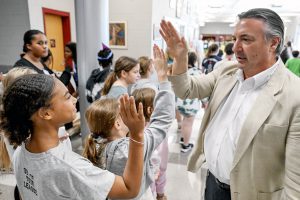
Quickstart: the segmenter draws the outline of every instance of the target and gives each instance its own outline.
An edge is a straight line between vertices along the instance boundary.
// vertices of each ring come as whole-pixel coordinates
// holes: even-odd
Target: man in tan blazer
[[[180,37],[170,22],[162,21],[160,31],[167,44],[169,51],[174,58],[171,75],[169,79],[172,83],[176,95],[181,98],[199,98],[210,97],[209,105],[203,118],[197,143],[188,163],[188,170],[195,172],[206,162],[209,170],[206,182],[205,200],[225,200],[229,199],[240,200],[276,200],[287,199],[300,200],[300,94],[300,79],[287,70],[279,57],[283,45],[284,27],[282,20],[276,13],[268,9],[252,9],[239,15],[239,20],[235,28],[234,35],[235,40],[233,50],[237,59],[237,63],[230,63],[221,67],[209,74],[192,77],[187,74],[187,54],[188,50],[185,39]]]

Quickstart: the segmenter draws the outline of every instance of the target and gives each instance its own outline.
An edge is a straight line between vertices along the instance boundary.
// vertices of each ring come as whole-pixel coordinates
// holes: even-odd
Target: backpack
[[[86,86],[86,97],[88,102],[91,103],[101,97],[101,92],[104,86],[104,83],[106,78],[111,71],[110,67],[107,67],[102,70],[98,68],[93,70],[91,73],[91,74],[87,81]]]
[[[223,60],[220,57],[216,56],[211,56],[209,57],[204,59],[202,65],[204,67],[205,71],[204,70],[205,74],[207,74],[213,71],[214,70],[214,66],[218,61]]]

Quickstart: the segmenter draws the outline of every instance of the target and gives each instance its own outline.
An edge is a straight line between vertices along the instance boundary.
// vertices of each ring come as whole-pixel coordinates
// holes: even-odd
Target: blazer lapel
[[[276,96],[281,90],[283,85],[284,79],[284,66],[282,62],[280,62],[278,67],[266,85],[262,90],[257,98],[242,127],[240,135],[238,140],[236,149],[233,162],[232,169],[234,168],[241,158],[247,149],[253,139],[258,132],[259,129],[272,111],[277,101]]]

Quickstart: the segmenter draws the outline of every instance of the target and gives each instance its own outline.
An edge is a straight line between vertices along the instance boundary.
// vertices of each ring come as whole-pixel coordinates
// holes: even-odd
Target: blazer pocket
[[[288,125],[277,125],[269,124],[265,124],[261,127],[259,136],[261,136],[261,141],[265,143],[264,144],[270,145],[276,148],[277,147],[278,149],[279,146],[284,147],[285,145],[287,132],[288,130]]]
[[[281,197],[283,188],[280,189],[273,192],[259,192],[258,195],[258,200],[281,200]]]

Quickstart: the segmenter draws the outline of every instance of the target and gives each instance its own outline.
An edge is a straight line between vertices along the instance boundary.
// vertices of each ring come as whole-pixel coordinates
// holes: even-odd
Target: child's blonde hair
[[[5,136],[1,133],[0,134],[0,169],[9,170],[11,169],[11,160],[10,160],[8,152],[5,144],[4,139]]]
[[[2,82],[3,86],[3,90],[5,91],[9,85],[11,85],[18,77],[29,74],[37,74],[37,72],[32,69],[24,67],[16,67],[14,68],[13,68],[7,73]],[[11,162],[4,140],[5,138],[4,133],[0,133],[0,169],[10,170],[11,168]],[[2,111],[2,104],[1,106],[0,104],[0,108]],[[16,148],[16,146],[13,147]]]
[[[147,72],[149,69],[151,64],[151,60],[150,58],[146,56],[143,56],[139,58],[138,57],[138,61],[140,65],[140,74],[143,78],[147,73]]]
[[[13,83],[15,79],[21,76],[29,74],[36,74],[38,73],[34,70],[26,67],[19,66],[21,67],[15,67],[10,70],[6,75],[4,78],[3,83],[4,90],[10,85],[11,85],[12,81]]]
[[[137,89],[133,91],[132,96],[134,96],[136,107],[138,109],[139,102],[141,102],[143,105],[143,110],[145,119],[148,123],[150,120],[150,119],[153,109],[153,105],[156,92],[151,88],[140,88],[142,89]],[[149,106],[151,108],[151,112],[148,111]]]
[[[111,129],[112,129],[119,115],[120,110],[119,109],[119,102],[115,99],[102,99],[93,102],[86,111],[85,116],[87,123],[91,133],[86,141],[85,146],[83,152],[83,156],[90,160],[94,164],[101,168],[105,169],[105,161],[106,163],[105,157],[101,155],[103,153],[107,143],[107,138],[109,138],[111,133]]]

